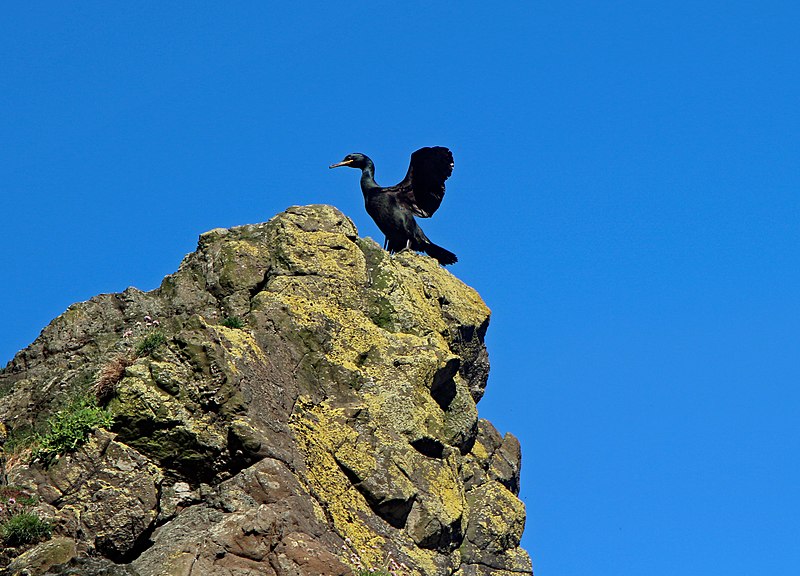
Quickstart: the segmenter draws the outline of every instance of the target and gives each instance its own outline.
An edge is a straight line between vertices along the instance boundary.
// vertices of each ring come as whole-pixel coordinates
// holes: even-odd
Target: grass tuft
[[[165,335],[159,330],[155,330],[146,335],[137,345],[135,349],[135,353],[136,357],[141,357],[150,355],[153,352],[166,341]]]
[[[21,512],[12,516],[0,525],[0,535],[7,546],[15,547],[39,541],[50,537],[52,529],[49,523],[40,519],[35,513],[27,512]]]

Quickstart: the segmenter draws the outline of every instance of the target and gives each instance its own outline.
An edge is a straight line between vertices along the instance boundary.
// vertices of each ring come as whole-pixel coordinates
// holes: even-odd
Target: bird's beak
[[[341,162],[330,165],[329,168],[333,168],[337,167],[346,166],[352,163],[354,161],[352,160],[346,160]]]

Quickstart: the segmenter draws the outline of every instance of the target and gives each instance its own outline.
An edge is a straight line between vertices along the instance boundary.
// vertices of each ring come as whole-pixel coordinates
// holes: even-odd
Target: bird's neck
[[[362,192],[366,194],[367,192],[371,190],[379,187],[374,178],[374,164],[368,160],[366,166],[362,169],[362,173],[360,181]]]

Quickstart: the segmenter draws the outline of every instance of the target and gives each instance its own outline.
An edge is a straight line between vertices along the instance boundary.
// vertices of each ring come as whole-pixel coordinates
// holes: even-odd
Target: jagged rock
[[[99,429],[90,441],[73,453],[65,455],[45,470],[38,466],[12,468],[8,475],[10,485],[30,486],[45,503],[55,508],[52,519],[64,534],[81,541],[83,551],[96,551],[114,560],[122,561],[129,557],[152,526],[157,514],[158,491],[162,478],[160,469],[135,450],[113,439],[115,435]]]
[[[489,480],[497,480],[515,495],[519,495],[520,483],[521,459],[521,449],[518,441],[511,433],[501,437],[491,423],[485,420],[480,420],[478,424],[478,431],[472,451],[466,456],[464,470],[462,474],[465,480],[465,486],[468,490]]]
[[[132,563],[141,574],[155,574],[184,575],[193,570],[200,574],[225,574],[239,570],[252,570],[254,574],[346,574],[349,568],[339,560],[338,549],[343,542],[328,530],[323,513],[285,463],[268,457],[220,485],[203,503],[191,507],[179,514],[176,519],[159,528],[153,536],[155,544]]]
[[[16,464],[8,468],[15,483],[33,488],[52,509],[57,534],[77,539],[77,556],[63,570],[72,570],[90,552],[139,576],[347,575],[355,565],[385,569],[390,556],[418,575],[530,574],[530,560],[519,544],[526,515],[518,498],[520,449],[512,435],[501,436],[476,413],[489,373],[484,339],[490,313],[477,294],[428,257],[406,252],[391,257],[372,241],[359,238],[353,223],[329,206],[293,207],[266,223],[206,232],[175,273],[149,294],[132,289],[73,305],[0,372],[0,417],[11,432],[39,427],[72,396],[89,391],[105,367],[122,356],[118,378],[102,396],[115,418],[111,432],[97,431],[89,443],[49,467]],[[145,348],[141,343],[158,331],[164,340]]]

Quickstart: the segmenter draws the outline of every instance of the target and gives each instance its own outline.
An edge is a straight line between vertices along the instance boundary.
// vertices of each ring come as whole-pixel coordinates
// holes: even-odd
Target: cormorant
[[[443,265],[457,263],[456,255],[430,241],[416,222],[414,216],[429,217],[437,210],[442,201],[445,191],[445,181],[453,172],[453,156],[449,149],[437,146],[422,148],[412,153],[408,171],[401,183],[388,187],[381,187],[374,181],[374,164],[366,155],[358,153],[348,154],[341,162],[334,164],[328,168],[344,166],[361,169],[362,173],[360,182],[367,212],[385,236],[384,248],[393,254],[406,248],[424,252],[436,259]]]

